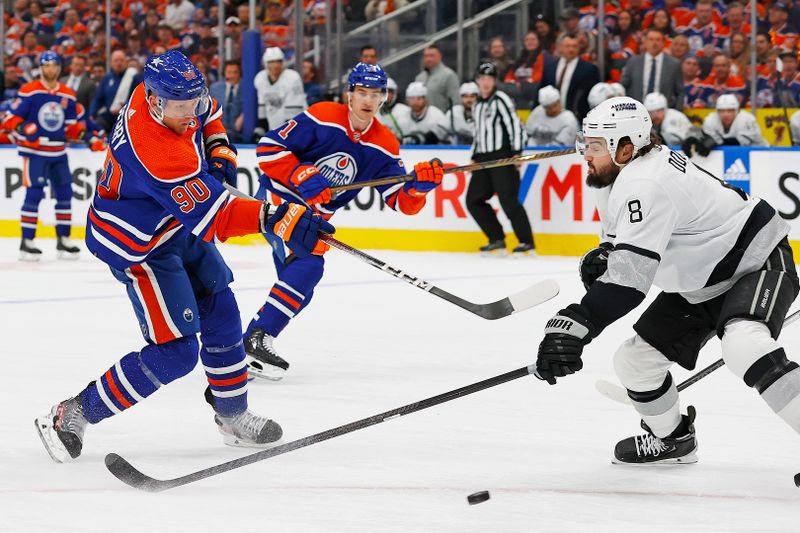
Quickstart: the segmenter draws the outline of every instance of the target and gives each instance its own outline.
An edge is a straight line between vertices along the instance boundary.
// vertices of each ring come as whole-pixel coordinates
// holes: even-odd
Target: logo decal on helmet
[[[197,78],[197,77],[196,73],[192,70],[191,69],[181,73],[187,81],[193,80],[193,79]]]
[[[621,104],[616,104],[611,106],[614,111],[617,112],[625,110],[636,111],[637,107],[635,103],[619,103]]]

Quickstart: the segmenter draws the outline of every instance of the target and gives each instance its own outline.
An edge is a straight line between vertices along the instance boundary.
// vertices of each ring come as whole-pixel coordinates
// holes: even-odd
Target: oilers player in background
[[[80,249],[70,240],[71,224],[72,177],[65,148],[66,140],[82,138],[85,134],[85,127],[77,120],[77,102],[75,92],[58,81],[61,70],[61,59],[54,51],[44,51],[39,58],[40,78],[23,85],[5,116],[3,128],[12,132],[23,161],[23,183],[27,190],[21,211],[22,240],[20,246],[20,261],[39,261],[43,253],[35,244],[39,205],[45,195],[45,188],[49,183],[56,199],[55,211],[58,257],[66,259],[77,259]]]
[[[307,204],[327,219],[357,196],[360,189],[345,191],[332,199],[331,187],[389,176],[403,175],[407,172],[399,155],[399,144],[393,133],[377,119],[376,114],[387,97],[387,76],[379,65],[357,63],[348,76],[347,103],[320,102],[265,135],[257,145],[257,156],[261,172],[258,196],[263,198],[267,190],[283,200]],[[279,380],[290,365],[275,352],[273,341],[294,317],[308,305],[323,274],[324,259],[316,255],[301,257],[289,246],[289,250],[273,236],[266,236],[272,246],[278,277],[265,302],[245,331],[245,347],[252,376]],[[428,193],[441,184],[444,172],[439,161],[415,164],[413,181],[375,187],[389,207],[408,215],[414,215],[424,207]]]
[[[614,97],[591,109],[581,125],[585,140],[577,145],[588,166],[586,184],[595,188],[602,232],[600,246],[586,253],[580,263],[581,278],[588,290],[580,302],[568,306],[547,322],[536,361],[536,375],[554,385],[557,379],[582,369],[582,350],[608,326],[641,304],[653,284],[662,290],[634,324],[635,335],[620,346],[614,357],[615,370],[647,432],[621,440],[614,449],[615,464],[696,463],[695,409],[689,405],[686,415],[681,415],[678,391],[669,370],[674,363],[693,370],[701,347],[716,334],[721,340],[722,355],[727,368],[761,396],[768,406],[796,431],[800,432],[800,366],[789,359],[777,340],[787,312],[798,293],[798,278],[787,238],[789,226],[771,205],[723,182],[679,153],[660,144],[645,105],[629,97]]]
[[[93,255],[108,264],[114,277],[125,286],[147,344],[142,349],[128,353],[73,397],[54,405],[48,414],[36,419],[36,428],[52,459],[59,462],[80,456],[86,427],[131,408],[163,386],[191,372],[200,356],[207,379],[206,400],[214,408],[215,421],[227,445],[261,446],[280,439],[283,430],[277,423],[249,411],[247,399],[247,377],[240,314],[229,284],[233,277],[214,243],[236,236],[266,232],[288,242],[298,256],[324,253],[328,246],[318,240],[318,231],[334,232],[333,226],[304,206],[288,203],[275,207],[263,201],[233,198],[222,184],[236,174],[236,157],[221,121],[222,108],[209,97],[202,73],[178,50],[151,57],[144,67],[144,81],[137,86],[118,117],[111,134],[104,170],[88,213],[86,245]]]

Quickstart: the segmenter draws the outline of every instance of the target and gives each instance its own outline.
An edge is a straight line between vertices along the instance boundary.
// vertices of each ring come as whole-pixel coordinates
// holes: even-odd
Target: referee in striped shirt
[[[534,249],[532,229],[525,210],[518,198],[520,179],[519,168],[513,165],[474,171],[467,192],[466,201],[468,210],[490,242],[479,248],[481,252],[506,252],[504,231],[492,207],[487,202],[496,193],[504,213],[510,221],[519,243],[513,254],[525,255]],[[482,162],[505,158],[521,154],[524,142],[523,127],[510,97],[497,89],[497,69],[493,63],[486,61],[480,64],[476,73],[476,81],[480,90],[480,97],[474,108],[475,134],[472,159],[476,162]]]

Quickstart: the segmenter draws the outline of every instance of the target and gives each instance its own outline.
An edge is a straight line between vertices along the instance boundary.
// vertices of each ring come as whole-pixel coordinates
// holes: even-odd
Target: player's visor
[[[575,142],[576,149],[581,156],[600,157],[610,154],[606,140],[602,137],[584,137],[583,133],[579,131]]]
[[[203,93],[199,98],[187,100],[175,100],[159,98],[159,106],[164,117],[179,119],[185,119],[197,117],[207,112],[210,106],[210,99],[206,88]]]

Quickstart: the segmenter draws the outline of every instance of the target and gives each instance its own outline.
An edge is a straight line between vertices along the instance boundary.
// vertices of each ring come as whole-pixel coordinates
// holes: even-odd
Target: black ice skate
[[[262,378],[275,381],[280,380],[289,368],[289,363],[277,355],[273,347],[273,342],[274,338],[259,328],[254,328],[246,338],[244,344],[249,376]]]
[[[616,464],[689,464],[697,462],[697,444],[696,435],[693,423],[696,416],[696,412],[694,406],[688,406],[687,415],[683,415],[681,424],[669,437],[661,438],[653,436],[646,424],[642,421],[642,426],[648,433],[624,439],[617,444],[614,452],[615,458],[612,462]]]
[[[532,255],[536,252],[533,244],[529,243],[519,243],[512,251],[512,258],[518,258]]]
[[[56,247],[59,259],[68,260],[76,260],[79,258],[80,248],[76,245],[66,236],[57,236],[57,245]]]
[[[282,436],[282,429],[279,424],[271,420],[247,411],[231,417],[224,417],[219,414],[215,414],[215,421],[221,434],[223,435],[225,444],[232,446],[247,447],[262,447],[280,440]]]
[[[54,406],[49,413],[36,419],[35,424],[39,435],[47,451],[53,460],[58,463],[62,463],[70,459],[76,459],[81,453],[84,433],[88,422],[83,414],[82,405],[79,398],[71,398]]]
[[[36,246],[33,239],[27,239],[23,238],[21,242],[19,250],[20,250],[19,259],[21,261],[29,261],[31,262],[40,260],[42,255],[42,251],[38,248]]]
[[[507,254],[506,244],[504,240],[499,240],[495,241],[492,241],[485,245],[479,248],[481,255],[495,255],[506,256]]]

